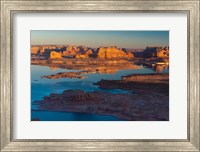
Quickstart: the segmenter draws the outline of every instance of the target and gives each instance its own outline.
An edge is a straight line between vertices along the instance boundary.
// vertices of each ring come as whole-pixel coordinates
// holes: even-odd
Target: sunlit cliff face
[[[121,47],[120,49],[115,46],[103,47],[99,47],[97,50],[95,49],[90,48],[82,46],[63,46],[65,45],[57,47],[55,46],[32,46],[31,49],[31,54],[46,56],[46,58],[50,58],[52,50],[53,51],[59,53],[61,53],[61,56],[64,57],[70,56],[75,58],[79,58],[85,59],[90,57],[94,58],[103,59],[131,59],[135,56],[133,54],[125,49],[125,52]]]
[[[52,51],[51,51],[50,55],[50,59],[62,58],[62,54],[58,52]]]
[[[98,58],[103,59],[116,59],[125,58],[130,59],[134,57],[132,53],[129,52],[127,53],[123,51],[121,50],[123,49],[119,49],[115,46],[111,46],[113,47],[100,47],[99,50],[98,54]]]

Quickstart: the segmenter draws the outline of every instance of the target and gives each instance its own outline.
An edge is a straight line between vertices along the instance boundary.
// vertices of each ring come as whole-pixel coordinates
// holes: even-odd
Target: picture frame
[[[200,151],[199,142],[200,135],[199,118],[199,65],[199,12],[200,6],[199,8],[200,0],[173,0],[169,1],[161,0],[138,1],[133,0],[121,1],[122,0],[114,1],[110,0],[106,1],[95,1],[97,0],[89,1],[41,1],[31,0],[17,1],[13,0],[9,1],[5,0],[1,0],[1,109],[1,130],[0,128],[1,136],[1,151],[125,151]],[[187,37],[188,45],[188,78],[187,83],[188,99],[188,136],[187,140],[164,140],[155,139],[151,140],[119,139],[106,140],[102,139],[90,139],[92,140],[84,139],[78,140],[74,139],[62,140],[50,139],[44,140],[40,139],[18,140],[12,138],[13,130],[13,78],[14,76],[12,72],[13,68],[13,15],[20,12],[27,13],[39,13],[46,12],[44,13],[67,12],[110,12],[114,13],[121,12],[132,12],[143,13],[147,12],[156,13],[163,13],[168,12],[172,13],[183,12],[187,13],[188,25],[188,39]]]

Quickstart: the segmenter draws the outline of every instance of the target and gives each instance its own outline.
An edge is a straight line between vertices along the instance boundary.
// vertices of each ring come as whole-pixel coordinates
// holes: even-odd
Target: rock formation
[[[124,58],[126,59],[130,59],[134,57],[132,53],[128,52],[129,53],[124,52],[122,49],[118,49],[116,46],[112,46],[110,47],[100,47],[98,51],[98,58],[101,59],[120,59]]]
[[[167,74],[131,74],[126,76],[122,76],[122,79],[120,80],[107,80],[103,79],[96,83],[93,83],[98,86],[100,87],[98,88],[105,89],[115,89],[132,90],[135,92],[141,92],[144,96],[144,92],[148,93],[149,94],[161,94],[167,96],[169,95],[169,74],[165,73]]]
[[[165,47],[166,48],[161,48],[163,49],[157,52],[157,57],[163,58],[164,57],[169,57],[169,48]]]
[[[92,73],[89,71],[81,71],[79,72],[60,72],[56,74],[42,76],[42,78],[53,79],[68,78],[74,78],[83,79],[87,77],[82,75],[83,74]]]
[[[89,92],[85,92],[81,90],[65,90],[60,94],[52,93],[48,96],[44,96],[42,100],[34,101],[37,105],[40,110],[54,111],[73,112],[99,114],[111,115],[116,117],[122,120],[131,121],[169,121],[169,96],[161,93],[157,93],[151,92],[151,85],[149,88],[150,92],[143,93],[125,94],[114,94],[106,92],[99,91]]]
[[[129,52],[127,54],[127,58],[130,59],[134,58],[134,57],[133,53]]]
[[[126,76],[122,76],[122,80],[129,82],[131,81],[132,82],[140,82],[153,83],[168,84],[169,82],[168,83],[169,79],[169,74],[164,74],[161,73],[157,74],[131,74]]]
[[[75,105],[77,102],[81,103],[85,102],[83,103],[100,103],[104,101],[104,100],[101,96],[101,95],[89,92],[88,93],[81,90],[76,94],[71,96],[71,99],[74,103]]]
[[[58,52],[52,51],[50,53],[50,59],[62,58],[62,54]]]
[[[118,63],[119,59],[131,60],[129,59],[143,58],[148,60],[151,59],[157,59],[159,58],[164,59],[168,59],[169,57],[169,47],[145,47],[147,48],[143,51],[137,52],[133,52],[133,49],[119,48],[116,47],[118,46],[112,46],[95,48],[91,48],[83,46],[65,45],[32,45],[31,48],[32,59],[43,59],[62,58],[60,57],[66,58],[87,59],[89,58],[94,59],[109,60],[107,61],[116,60]]]
[[[160,57],[161,58],[165,57],[169,57],[169,48],[167,47],[146,47],[146,48],[143,52],[143,57],[146,58],[155,58]]]
[[[63,56],[75,56],[80,50],[80,48],[76,46],[70,45],[71,46],[67,46],[65,50],[64,52],[63,50]]]
[[[80,59],[81,58],[85,59],[91,57],[89,56],[93,54],[93,52],[90,48],[89,50],[82,54],[78,53],[76,56],[76,58]]]
[[[35,54],[36,55],[37,54],[39,50],[39,46],[31,46],[31,54]]]

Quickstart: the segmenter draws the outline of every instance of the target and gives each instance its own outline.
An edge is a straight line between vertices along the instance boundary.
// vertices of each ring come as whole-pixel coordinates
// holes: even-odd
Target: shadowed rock
[[[169,94],[169,74],[131,74],[133,75],[124,76],[123,75],[122,80],[102,80],[96,83],[93,83],[103,89],[118,89],[133,90],[134,92],[141,93],[145,93],[152,94],[156,93],[168,96]]]
[[[158,93],[146,94],[148,93],[142,94],[115,94],[99,91],[89,92],[85,92],[81,90],[66,90],[61,94],[51,94],[48,96],[43,98],[43,100],[35,101],[35,102],[40,110],[54,111],[71,112],[91,113],[98,114],[103,114],[116,116],[122,120],[145,121],[154,121],[159,120],[157,121],[169,120],[169,97]]]

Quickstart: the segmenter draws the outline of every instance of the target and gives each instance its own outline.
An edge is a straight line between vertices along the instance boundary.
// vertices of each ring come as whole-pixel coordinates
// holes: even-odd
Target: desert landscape
[[[70,45],[66,44],[52,45],[41,44],[39,45],[31,45],[31,96],[32,94],[31,103],[32,107],[31,120],[36,121],[95,121],[169,121],[169,46],[146,46],[143,48],[136,48],[113,46],[100,46],[96,47],[79,45]]]

